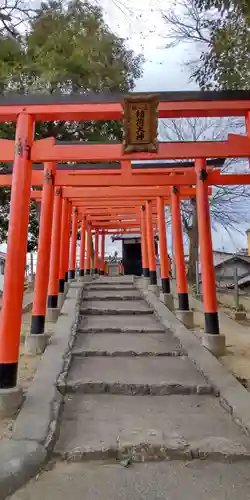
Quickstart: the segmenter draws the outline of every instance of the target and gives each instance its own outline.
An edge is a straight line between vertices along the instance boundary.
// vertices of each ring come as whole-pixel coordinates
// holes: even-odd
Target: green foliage
[[[33,251],[37,249],[38,237],[39,233],[38,212],[38,208],[36,202],[32,201],[31,199],[30,206],[29,224],[28,227],[28,251]]]
[[[200,63],[194,72],[193,76],[202,90],[208,90],[212,89],[223,90],[229,89],[233,90],[240,89],[249,89],[250,67],[250,31],[249,27],[250,11],[249,12],[249,18],[237,12],[231,12],[226,15],[208,23],[210,34],[210,41],[206,50],[202,52],[200,59]]]
[[[182,43],[192,43],[196,52],[197,47],[201,55],[198,59],[189,61],[188,65],[191,70],[191,78],[197,82],[202,90],[224,90],[249,89],[250,67],[250,0],[177,0],[175,7],[164,12],[163,16],[169,28],[167,36],[170,40],[169,47]]]
[[[134,55],[132,51],[127,49],[123,40],[112,33],[104,22],[100,8],[94,6],[89,3],[77,0],[66,5],[59,1],[42,4],[40,9],[30,24],[30,30],[23,41],[21,57],[21,70],[15,67],[9,85],[6,80],[8,88],[21,92],[39,91],[43,93],[51,93],[58,91],[65,93],[76,92],[84,93],[105,91],[120,92],[126,92],[134,87],[135,79],[141,76],[141,57]]]
[[[101,9],[86,1],[77,0],[67,3],[52,0],[41,4],[29,22],[28,29],[24,36],[19,35],[15,38],[8,33],[0,34],[0,93],[10,92],[26,94],[31,93],[41,93],[50,94],[55,92],[68,93],[76,92],[80,93],[101,92],[126,93],[134,88],[135,80],[141,76],[142,58],[126,48],[125,42],[110,31],[103,18]],[[59,140],[106,142],[114,140],[121,140],[122,134],[120,122],[113,121],[103,122],[86,121],[82,122],[54,122],[36,123],[35,139],[52,136]],[[0,187],[0,241],[5,240],[8,224],[9,200],[9,191]],[[29,231],[29,240],[36,244],[38,231],[36,207],[32,204]],[[15,129],[12,124],[0,124],[0,137],[5,138],[14,138]]]
[[[10,75],[14,72],[16,72],[22,63],[22,54],[20,45],[19,41],[7,35],[5,37],[4,35],[0,37],[0,55],[1,53],[0,62],[0,93],[3,93],[7,81]]]
[[[232,11],[230,10],[237,11],[241,12],[240,11],[245,13],[249,11],[249,4],[248,0],[196,0],[196,4],[199,9],[201,9],[208,10],[214,8],[218,9],[219,12]]]
[[[195,0],[196,6],[202,11],[206,11],[211,12],[211,9],[217,9],[217,15],[209,16],[203,26],[208,29],[210,34],[210,40],[207,49],[201,53],[200,65],[193,75],[201,88],[207,90],[212,88],[219,89],[249,89],[250,65],[250,5],[249,0]]]

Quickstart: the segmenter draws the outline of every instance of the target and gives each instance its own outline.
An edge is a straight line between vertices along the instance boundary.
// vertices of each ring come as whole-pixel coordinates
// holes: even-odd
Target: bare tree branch
[[[20,34],[20,28],[27,29],[27,24],[37,12],[37,3],[33,0],[29,1],[21,0],[0,0],[0,36],[4,36],[8,35],[12,38],[19,38]]]
[[[200,11],[197,7],[195,0],[180,0],[177,7],[175,4],[174,8],[166,10],[161,10],[163,18],[166,22],[168,29],[167,38],[170,40],[166,47],[172,47],[182,43],[198,42],[200,44],[204,44],[209,45],[210,41],[210,31],[208,21],[212,16]]]
[[[212,118],[187,118],[185,119],[166,119],[160,121],[160,134],[161,140],[168,141],[202,141],[213,140],[218,141],[226,139],[229,132],[245,133],[245,125],[243,120],[228,118],[224,119]],[[213,229],[217,231],[221,227],[225,228],[229,235],[232,230],[242,232],[242,223],[247,222],[249,218],[250,200],[250,186],[236,185],[238,186],[214,186],[212,195],[210,198],[210,206],[211,222]],[[197,223],[196,198],[182,201],[182,219],[184,231],[189,240],[189,256],[188,275],[191,282],[195,282],[195,266],[198,256],[198,230]],[[228,173],[240,172],[249,170],[248,160],[227,159],[222,170]]]

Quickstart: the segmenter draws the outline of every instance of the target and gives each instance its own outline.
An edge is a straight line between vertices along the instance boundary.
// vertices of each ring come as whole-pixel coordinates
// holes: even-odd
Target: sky
[[[173,4],[173,0],[92,0],[99,3],[103,8],[105,20],[112,30],[120,36],[126,39],[127,46],[137,53],[143,53],[145,60],[143,75],[136,85],[136,91],[194,90],[198,88],[194,82],[190,82],[188,70],[184,64],[197,53],[192,45],[180,45],[174,48],[166,49],[166,36],[167,28],[162,17],[161,10],[166,9]],[[213,248],[231,252],[246,247],[247,242],[245,231],[250,225],[250,219],[248,224],[241,224],[240,231],[233,231],[229,233],[221,227],[217,227],[216,231],[212,230]],[[106,253],[112,253],[116,250],[121,254],[121,243],[113,243],[109,240],[106,245]],[[168,229],[168,240],[171,252],[171,233]],[[1,246],[4,251],[6,246]],[[188,247],[186,243],[186,251]]]
[[[166,38],[167,28],[162,16],[161,11],[174,4],[173,0],[100,0],[99,2],[103,7],[105,18],[111,29],[119,35],[127,40],[127,45],[137,53],[143,53],[145,60],[143,75],[136,85],[135,91],[143,91],[198,90],[197,85],[193,81],[191,83],[186,63],[197,54],[199,49],[190,44],[186,45],[182,44],[170,49],[166,49]],[[238,229],[242,232],[236,231],[227,232],[223,227],[218,227],[212,231],[213,248],[225,251],[232,252],[246,247],[247,241],[245,231],[250,225],[250,219],[248,224],[242,224]],[[171,231],[169,229],[168,240],[171,247]]]

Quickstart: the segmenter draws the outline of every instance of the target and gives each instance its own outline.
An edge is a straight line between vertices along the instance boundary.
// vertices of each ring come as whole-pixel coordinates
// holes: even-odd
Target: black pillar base
[[[150,277],[149,270],[148,268],[143,268],[142,271],[143,275],[145,278],[149,278]]]
[[[94,274],[98,274],[98,269],[96,267],[94,270]]]
[[[100,270],[100,273],[98,274],[103,275],[105,274],[103,270]]]
[[[58,302],[58,295],[48,295],[48,299],[47,302],[48,308],[57,308]]]
[[[84,269],[80,269],[79,272],[79,277],[85,276],[84,275]]]
[[[150,284],[153,285],[157,285],[157,276],[156,271],[151,271],[151,270],[149,271],[150,277]]]
[[[75,279],[75,270],[69,270],[69,276],[68,274],[69,278],[70,279]]]
[[[30,334],[32,335],[43,334],[44,332],[45,320],[45,316],[43,315],[39,315],[37,316],[32,316]]]
[[[205,312],[204,317],[205,315],[205,333],[209,334],[213,334],[217,335],[220,333],[219,330],[219,325],[218,312],[211,313]]]
[[[180,293],[178,294],[178,298],[179,310],[182,311],[189,311],[189,300],[188,293]]]
[[[60,279],[59,282],[59,293],[64,293],[64,279]]]
[[[170,279],[168,278],[163,278],[161,279],[162,287],[162,292],[168,294],[166,293],[170,293],[171,289],[170,288]]]
[[[0,363],[0,389],[10,389],[16,387],[17,381],[18,362],[14,363]]]
[[[86,269],[85,273],[86,275],[90,275],[91,274],[91,270],[90,269]]]
[[[65,272],[65,281],[67,284],[68,280],[68,272]]]

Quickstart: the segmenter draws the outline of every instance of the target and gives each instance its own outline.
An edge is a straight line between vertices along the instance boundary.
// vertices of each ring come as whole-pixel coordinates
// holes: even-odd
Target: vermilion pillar
[[[179,191],[177,187],[173,186],[171,190],[171,203],[172,225],[173,237],[174,255],[176,267],[176,287],[178,296],[179,308],[180,311],[188,311],[189,309],[188,289],[185,265],[184,254],[183,240],[182,225],[180,209],[180,202]]]
[[[30,158],[30,153],[33,137],[33,120],[31,116],[22,112],[17,119],[11,195],[9,227],[8,228],[8,244],[6,262],[2,307],[0,326],[0,389],[6,389],[16,387],[20,339],[20,335],[22,316],[22,304],[23,300],[28,228],[32,165]]]
[[[92,235],[91,226],[92,225],[88,224],[87,229],[87,247],[86,266],[86,275],[90,275],[91,273],[91,262],[92,244]]]
[[[44,178],[41,208],[39,228],[38,253],[37,260],[35,286],[34,291],[32,317],[30,334],[40,334],[44,333],[44,329],[46,312],[46,303],[48,290],[50,257],[52,224],[53,214],[54,190],[54,177],[56,169],[56,163],[45,163],[44,170]]]
[[[142,270],[144,278],[149,278],[149,267],[148,252],[147,237],[146,218],[145,205],[141,206],[141,243],[142,263]]]
[[[94,253],[94,273],[97,274],[98,274],[99,270],[99,230],[96,230],[95,233],[95,246]]]
[[[105,271],[105,231],[102,231],[101,246],[101,262],[100,271],[100,275],[104,275]]]
[[[62,213],[61,230],[60,251],[60,255],[59,278],[59,293],[64,293],[65,275],[65,254],[67,253],[68,231],[68,201],[65,197],[62,201]]]
[[[67,232],[67,239],[65,255],[64,270],[65,268],[65,283],[69,282],[68,281],[68,274],[69,262],[70,246],[71,226],[72,205],[72,202],[68,201],[68,213]]]
[[[167,248],[166,230],[165,213],[165,205],[163,197],[158,197],[157,200],[158,227],[159,240],[160,254],[160,268],[161,272],[162,292],[165,293],[170,293],[169,265],[168,253]]]
[[[199,235],[200,257],[202,276],[202,284],[203,300],[205,315],[205,332],[211,334],[219,334],[219,325],[217,304],[216,291],[216,285],[214,268],[213,257],[210,216],[208,193],[208,187],[206,167],[206,159],[198,159],[195,163],[195,167],[197,175],[197,184],[196,191],[197,205],[198,227]]]
[[[246,132],[248,137],[250,138],[250,113],[248,110],[248,114],[247,112],[245,119],[246,127]],[[248,159],[249,163],[250,165],[250,159]]]
[[[76,254],[77,242],[78,222],[78,211],[76,207],[73,207],[72,221],[72,225],[71,246],[70,253],[69,274],[69,279],[73,279],[75,278],[76,270]]]
[[[147,238],[148,249],[149,263],[149,267],[150,281],[151,285],[157,285],[156,264],[155,249],[154,236],[152,222],[152,206],[151,201],[147,201],[146,204],[146,216]]]
[[[61,188],[56,188],[55,192],[53,216],[52,231],[51,251],[50,260],[49,282],[48,297],[48,308],[54,309],[57,308],[58,303],[59,275],[60,253],[61,231],[62,209],[62,203]]]
[[[80,253],[80,263],[79,276],[84,276],[85,262],[85,254],[86,236],[86,219],[84,216],[83,219],[81,223],[81,234]]]

